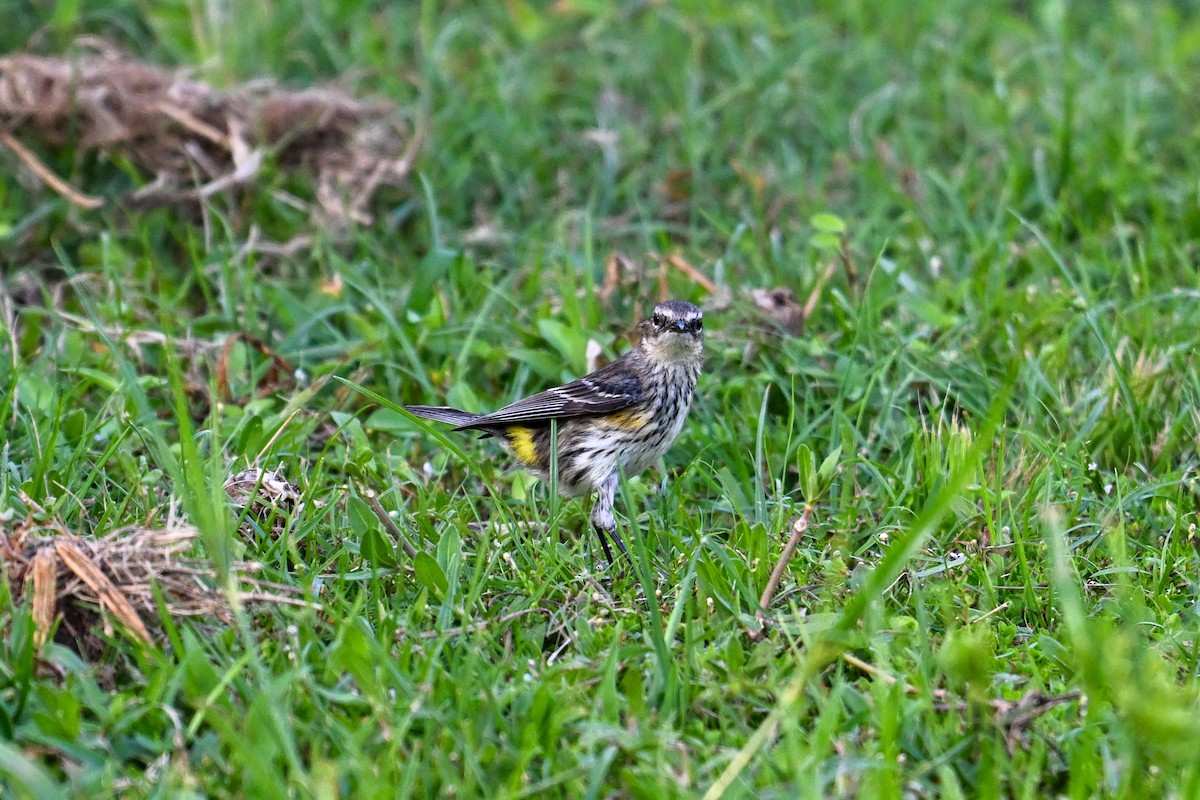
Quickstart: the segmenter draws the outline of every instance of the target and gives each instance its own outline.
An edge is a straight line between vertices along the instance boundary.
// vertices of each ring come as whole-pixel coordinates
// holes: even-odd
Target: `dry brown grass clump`
[[[70,58],[17,54],[0,58],[0,140],[44,183],[81,207],[99,207],[106,200],[77,191],[47,168],[32,151],[35,146],[72,147],[82,151],[100,150],[127,159],[153,177],[153,182],[124,200],[144,204],[194,202],[254,183],[268,152],[283,169],[308,168],[316,178],[316,211],[327,219],[368,221],[367,204],[379,186],[405,184],[420,141],[401,121],[397,109],[386,103],[362,101],[332,87],[291,91],[261,81],[221,91],[182,72],[135,60],[111,51]]]
[[[11,530],[0,530],[0,556],[17,604],[31,597],[37,647],[43,645],[58,622],[54,640],[73,648],[86,657],[95,657],[104,650],[105,636],[112,636],[115,624],[140,643],[150,645],[162,640],[156,590],[173,618],[199,618],[211,623],[230,624],[233,618],[226,594],[218,587],[216,576],[206,561],[187,555],[199,533],[191,526],[160,529],[137,527],[122,528],[97,539],[84,539],[57,523],[41,523],[28,519]],[[238,593],[241,601],[296,603],[286,587],[269,586],[249,576],[254,566],[240,561],[233,565],[235,584],[246,588]]]
[[[254,521],[247,518],[242,521],[239,531],[247,540],[253,541],[256,535],[256,524],[261,526],[273,540],[283,535],[293,516],[303,511],[302,492],[286,480],[281,471],[266,470],[259,467],[251,467],[230,476],[224,484],[224,490],[235,506],[245,510]]]

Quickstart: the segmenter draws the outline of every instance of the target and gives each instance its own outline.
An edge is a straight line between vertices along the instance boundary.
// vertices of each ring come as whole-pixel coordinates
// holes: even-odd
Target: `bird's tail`
[[[441,407],[418,405],[411,405],[403,407],[409,412],[419,417],[451,424],[457,426],[465,426],[480,418],[482,415],[474,414],[450,407]]]

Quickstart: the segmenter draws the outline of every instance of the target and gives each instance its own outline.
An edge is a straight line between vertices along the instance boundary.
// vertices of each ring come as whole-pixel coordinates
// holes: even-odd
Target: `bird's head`
[[[657,305],[651,317],[640,324],[642,337],[641,346],[654,361],[669,365],[678,365],[694,363],[698,368],[703,352],[703,317],[701,309],[689,302],[677,300],[667,300]]]

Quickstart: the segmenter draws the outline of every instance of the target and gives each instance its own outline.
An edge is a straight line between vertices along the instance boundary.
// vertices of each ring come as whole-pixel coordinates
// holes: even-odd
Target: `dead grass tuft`
[[[94,208],[107,202],[72,188],[39,161],[32,146],[67,147],[119,155],[145,171],[153,181],[123,201],[141,205],[197,203],[217,194],[253,186],[268,153],[282,169],[309,169],[316,178],[314,215],[330,220],[370,222],[367,205],[378,187],[405,185],[421,138],[408,130],[391,104],[362,101],[332,87],[292,91],[262,81],[221,91],[182,72],[143,62],[109,51],[72,58],[18,54],[0,58],[0,138],[40,181],[81,207]]]
[[[258,467],[251,467],[230,476],[224,484],[224,490],[233,503],[247,512],[239,528],[241,535],[249,541],[255,540],[260,525],[273,540],[283,535],[295,515],[305,509],[300,490],[287,481],[281,471],[266,470]]]
[[[199,532],[190,526],[160,529],[137,527],[122,528],[97,539],[84,539],[57,523],[35,522],[31,517],[11,530],[0,530],[0,555],[17,604],[30,596],[38,649],[51,637],[88,658],[98,657],[117,627],[145,646],[163,641],[157,594],[172,618],[191,618],[228,625],[234,620],[228,600],[208,562],[188,555]],[[255,566],[239,561],[233,565],[235,585],[246,588],[237,595],[242,602],[298,603],[289,590],[248,577]]]

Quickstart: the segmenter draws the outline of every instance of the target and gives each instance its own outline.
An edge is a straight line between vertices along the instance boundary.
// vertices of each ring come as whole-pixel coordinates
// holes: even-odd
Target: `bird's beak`
[[[687,327],[685,320],[677,320],[674,325],[677,330],[681,333],[686,331]]]

